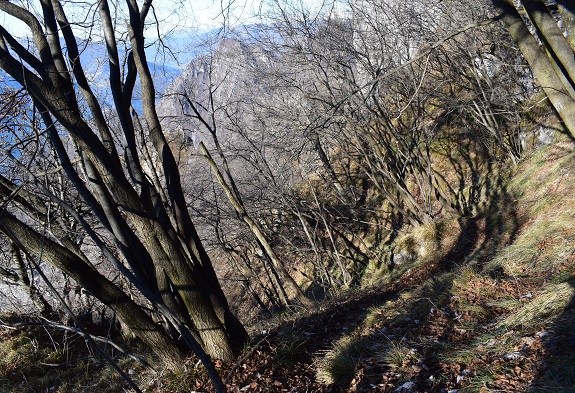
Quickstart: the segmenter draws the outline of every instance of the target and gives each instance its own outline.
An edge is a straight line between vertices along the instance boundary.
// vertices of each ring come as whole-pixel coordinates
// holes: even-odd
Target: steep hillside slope
[[[444,223],[439,225],[437,250],[399,265],[377,285],[326,304],[318,303],[315,310],[302,310],[253,325],[253,344],[236,363],[218,365],[231,391],[264,392],[342,392],[484,392],[507,391],[536,392],[572,392],[575,387],[575,333],[572,328],[575,318],[575,147],[572,141],[562,141],[545,147],[510,170],[492,207],[482,216],[463,222]],[[85,350],[73,336],[64,339],[65,346],[58,344],[57,332],[45,327],[19,332],[2,329],[0,371],[1,391],[84,391],[113,392],[122,388],[125,384],[96,358],[82,358]],[[137,383],[149,392],[212,391],[208,379],[192,358],[188,361],[189,370],[181,374],[156,374],[134,361],[120,355],[119,362]],[[422,246],[429,240],[429,229],[421,228],[403,236]]]
[[[503,186],[505,198],[495,202],[490,214],[463,225],[456,241],[446,241],[454,235],[447,230],[439,260],[436,256],[419,259],[390,285],[400,290],[390,293],[387,284],[379,290],[388,291],[382,304],[374,305],[368,310],[354,310],[356,327],[344,330],[323,352],[316,353],[316,376],[318,381],[330,385],[342,385],[351,391],[415,391],[419,392],[444,391],[495,391],[572,392],[575,386],[575,376],[573,372],[575,335],[573,331],[575,290],[575,190],[572,179],[575,175],[575,152],[572,141],[547,146],[520,164]]]
[[[575,252],[575,192],[572,179],[575,174],[575,152],[572,140],[547,146],[512,170],[487,215],[465,222],[444,224],[438,251],[399,267],[377,287],[363,293],[357,293],[303,317],[298,315],[272,329],[230,378],[231,385],[245,391],[286,391],[481,392],[499,391],[572,392],[575,386],[573,345],[575,336],[571,328],[574,322]],[[425,246],[420,228],[416,233],[406,234]]]

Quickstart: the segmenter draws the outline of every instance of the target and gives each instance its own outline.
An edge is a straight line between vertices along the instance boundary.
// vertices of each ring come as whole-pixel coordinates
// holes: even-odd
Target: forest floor
[[[575,392],[575,222],[575,152],[571,144],[556,144],[542,149],[520,165],[499,187],[491,204],[477,217],[449,224],[440,243],[433,253],[395,267],[391,273],[369,288],[350,292],[336,300],[317,304],[316,308],[261,322],[252,328],[252,340],[241,359],[231,364],[216,364],[231,392]],[[86,355],[87,346],[80,336],[52,331],[43,326],[23,329],[0,329],[0,392],[113,392],[130,391],[122,379],[92,353]],[[176,374],[152,372],[133,360],[120,356],[117,363],[145,392],[212,392],[211,383],[194,358],[187,361],[187,371]]]

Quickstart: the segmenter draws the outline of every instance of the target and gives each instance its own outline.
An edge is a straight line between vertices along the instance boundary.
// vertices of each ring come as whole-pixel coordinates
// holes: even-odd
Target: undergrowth
[[[415,392],[457,391],[462,392],[518,391],[531,392],[575,392],[575,240],[575,153],[570,144],[558,143],[542,149],[520,163],[499,187],[496,197],[474,216],[465,221],[449,220],[419,228],[412,233],[402,235],[390,249],[408,256],[389,268],[384,276],[368,278],[365,292],[347,292],[347,303],[340,299],[305,312],[274,320],[282,327],[275,336],[263,336],[258,347],[250,348],[251,356],[235,369],[230,385],[232,391],[289,391],[296,386],[304,386],[303,391],[396,391],[403,386]],[[81,337],[40,327],[17,329],[0,328],[0,392],[118,392],[127,389],[126,383],[88,347]],[[116,352],[109,352],[118,363],[146,392],[210,391],[205,373],[191,359],[181,373],[154,372]],[[217,364],[224,376],[230,366]]]
[[[369,340],[381,344],[376,357],[357,352],[349,364],[365,362],[382,370],[383,377],[373,378],[369,386],[399,386],[401,381],[414,381],[418,391],[452,389],[464,392],[514,391],[551,392],[573,392],[575,385],[575,335],[572,328],[574,321],[575,265],[575,155],[571,145],[559,143],[542,149],[529,159],[520,164],[504,187],[507,196],[477,219],[477,225],[481,232],[474,245],[448,270],[403,293],[397,298],[370,309],[359,331],[368,331]],[[337,344],[316,363],[323,382],[335,383],[338,379],[329,377],[331,360],[343,350]],[[430,262],[425,255],[420,255],[399,269],[394,278],[399,279],[409,271]],[[410,255],[415,255],[419,247],[411,234],[399,244]],[[344,348],[352,346],[353,342],[346,338]],[[359,335],[357,340],[366,340],[366,335]]]

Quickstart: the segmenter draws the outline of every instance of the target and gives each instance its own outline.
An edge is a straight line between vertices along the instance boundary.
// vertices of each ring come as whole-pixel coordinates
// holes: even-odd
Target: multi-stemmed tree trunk
[[[510,34],[528,63],[533,73],[560,117],[570,134],[575,137],[575,67],[573,37],[565,36],[548,8],[542,0],[523,0],[520,8],[516,6],[514,1],[508,0],[493,0],[494,5],[504,13],[503,20]],[[563,24],[563,28],[572,33],[574,31],[575,9],[571,1],[558,1],[559,11]],[[531,31],[529,25],[533,26]]]
[[[5,175],[0,190],[5,201],[0,208],[0,231],[24,252],[63,271],[115,312],[120,320],[148,345],[169,367],[179,367],[183,353],[190,349],[204,351],[211,357],[228,360],[237,355],[247,339],[246,330],[230,311],[209,257],[204,249],[188,212],[177,164],[162,131],[155,108],[155,90],[144,50],[144,22],[152,2],[147,0],[140,6],[133,0],[114,5],[127,13],[129,46],[126,56],[118,48],[116,35],[120,27],[116,25],[106,0],[97,2],[98,13],[91,16],[101,28],[108,59],[110,89],[114,101],[109,109],[98,96],[81,61],[77,26],[67,19],[62,3],[56,0],[41,0],[41,15],[36,15],[10,1],[0,0],[0,11],[18,19],[27,25],[33,47],[27,48],[4,26],[0,26],[0,67],[28,92],[44,125],[35,138],[48,141],[65,175],[82,201],[82,209],[73,208],[64,195],[56,195],[34,175],[33,165],[22,163],[23,156],[3,151],[22,175],[19,180]],[[88,255],[65,236],[66,231],[50,230],[59,226],[35,204],[28,203],[18,196],[20,191],[33,194],[41,201],[56,206],[83,228],[84,234],[116,270],[140,291],[140,299],[133,300],[107,273],[98,271]],[[138,77],[141,88],[143,117],[132,108],[133,94]],[[145,309],[150,305],[162,318],[163,324],[155,323]],[[153,150],[151,155],[141,154],[143,149]],[[92,213],[89,221],[84,216],[86,210]],[[188,347],[182,346],[181,336]]]

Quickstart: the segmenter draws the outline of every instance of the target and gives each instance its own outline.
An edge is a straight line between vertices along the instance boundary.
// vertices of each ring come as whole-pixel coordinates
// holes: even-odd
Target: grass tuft
[[[554,319],[558,316],[573,299],[575,292],[574,287],[575,283],[561,283],[548,286],[544,291],[509,315],[495,325],[502,328],[522,328],[525,330],[536,331],[553,323]]]
[[[369,346],[370,340],[363,337],[344,336],[332,345],[334,346],[325,352],[322,356],[316,359],[315,364],[317,381],[325,385],[340,384],[345,384],[352,380],[354,376],[362,355],[366,351]]]
[[[405,345],[402,341],[391,341],[389,347],[381,357],[382,361],[393,370],[407,370],[412,365],[416,363],[421,356],[417,352],[416,350],[410,347]]]

